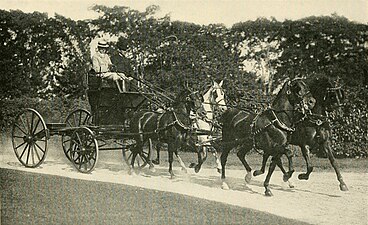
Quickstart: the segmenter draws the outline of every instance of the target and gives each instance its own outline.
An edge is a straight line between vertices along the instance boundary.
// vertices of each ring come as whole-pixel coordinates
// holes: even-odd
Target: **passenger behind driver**
[[[129,81],[133,79],[131,77],[127,77],[124,73],[120,73],[114,72],[112,71],[114,67],[108,54],[107,53],[108,46],[107,42],[103,41],[99,41],[97,46],[97,50],[95,54],[93,55],[92,60],[92,66],[93,70],[103,78],[105,78],[113,80],[116,84],[119,90],[119,92],[126,92],[126,81]],[[120,86],[119,81],[123,82],[122,89]]]

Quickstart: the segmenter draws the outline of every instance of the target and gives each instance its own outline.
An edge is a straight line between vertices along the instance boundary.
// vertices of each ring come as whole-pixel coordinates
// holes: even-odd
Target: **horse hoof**
[[[250,183],[250,182],[252,178],[252,174],[250,172],[246,174],[248,175],[245,176],[245,181],[246,183]]]
[[[175,179],[175,175],[173,174],[171,174],[170,177],[171,180]]]
[[[160,163],[160,161],[158,160],[152,160],[152,163],[156,165],[159,165]]]
[[[289,176],[288,174],[284,174],[283,177],[283,181],[286,182],[288,181],[290,177]]]
[[[154,173],[156,172],[156,169],[152,166],[148,168],[150,169],[149,170]]]
[[[309,179],[309,175],[305,174],[299,174],[298,177],[299,180],[308,180]]]
[[[196,163],[190,163],[189,168],[195,168],[196,167]]]
[[[217,172],[221,174],[222,173],[222,169],[217,168]]]
[[[271,191],[270,190],[266,190],[265,192],[265,196],[270,197],[274,196],[273,195]]]
[[[289,181],[289,188],[295,188],[295,185]]]
[[[138,176],[136,172],[134,171],[129,171],[128,174],[133,177],[137,177]]]
[[[263,174],[263,172],[259,170],[255,170],[253,173],[253,176],[258,176],[262,174]]]
[[[184,173],[188,173],[187,169],[183,167],[182,166],[181,171]]]
[[[223,181],[221,188],[224,190],[230,190],[229,186],[224,182]]]
[[[194,170],[196,174],[197,173],[200,171],[200,167],[196,166],[195,166]]]
[[[349,190],[346,184],[340,184],[340,190],[343,191],[349,191]]]

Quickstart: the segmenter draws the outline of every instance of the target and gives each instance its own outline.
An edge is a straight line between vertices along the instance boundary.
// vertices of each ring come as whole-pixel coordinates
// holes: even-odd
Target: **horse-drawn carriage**
[[[229,188],[225,182],[225,167],[228,154],[231,149],[238,148],[237,155],[247,171],[246,181],[250,180],[252,170],[245,159],[245,155],[253,148],[261,148],[264,152],[262,169],[254,172],[254,176],[262,174],[268,157],[273,156],[270,169],[265,181],[266,195],[272,195],[269,186],[269,181],[276,166],[281,168],[287,178],[291,176],[292,170],[288,173],[283,170],[280,158],[284,154],[288,155],[287,146],[294,140],[297,145],[304,146],[310,143],[298,142],[292,138],[299,136],[293,131],[310,126],[314,129],[322,129],[320,121],[313,123],[315,118],[319,119],[324,118],[325,109],[321,108],[311,111],[315,102],[310,102],[315,98],[321,98],[316,104],[325,107],[326,97],[332,90],[330,86],[322,87],[320,81],[314,86],[318,86],[315,92],[309,88],[301,79],[287,80],[277,95],[270,108],[260,113],[251,113],[233,108],[227,109],[223,102],[224,95],[219,85],[215,88],[211,87],[201,107],[198,103],[199,99],[195,93],[187,90],[179,94],[169,107],[163,112],[154,111],[152,105],[157,99],[157,93],[144,91],[138,89],[134,92],[121,93],[109,86],[104,86],[101,80],[90,81],[88,93],[92,114],[83,109],[78,109],[69,114],[64,123],[46,123],[40,114],[35,109],[26,109],[19,115],[14,123],[12,133],[13,145],[15,153],[20,162],[27,167],[37,167],[44,161],[47,151],[47,143],[51,135],[62,135],[62,145],[65,155],[80,172],[88,173],[94,169],[98,160],[99,151],[106,150],[122,150],[125,161],[131,169],[137,165],[142,168],[149,163],[153,167],[151,156],[151,140],[168,143],[169,171],[172,177],[174,176],[172,169],[173,153],[177,156],[181,165],[185,167],[178,154],[178,149],[194,135],[206,137],[193,144],[200,145],[203,151],[198,150],[198,164],[194,166],[197,173],[204,160],[201,154],[205,152],[213,140],[211,136],[216,126],[212,119],[214,115],[214,106],[221,110],[223,124],[221,134],[221,165],[217,167],[222,172],[223,188]],[[194,128],[190,118],[190,111],[200,112],[199,108],[205,108],[206,116],[198,116],[209,125],[207,130],[198,124]],[[341,190],[348,190],[334,161],[330,147],[326,144],[329,140],[325,139],[323,148],[327,153],[339,179]],[[309,153],[303,152],[308,166]],[[308,167],[306,176],[310,174],[312,168]],[[147,141],[150,147],[142,148]],[[312,124],[304,124],[305,119]],[[305,179],[303,174],[300,178]]]
[[[12,135],[12,141],[14,150],[17,158],[25,167],[37,167],[42,164],[46,157],[48,149],[48,143],[51,136],[57,135],[61,136],[63,150],[66,156],[79,172],[87,173],[93,170],[97,163],[100,151],[111,150],[122,150],[123,157],[128,164],[131,154],[131,148],[135,143],[133,136],[137,135],[130,132],[129,125],[130,119],[135,112],[142,110],[149,110],[151,106],[150,100],[154,94],[149,92],[144,92],[139,90],[120,93],[114,85],[109,84],[100,77],[92,76],[88,80],[88,98],[91,108],[92,113],[84,109],[76,109],[69,114],[63,123],[47,123],[41,115],[34,109],[28,108],[23,110],[16,118],[13,124]],[[136,156],[135,163],[144,168],[150,155],[150,149],[146,148]]]

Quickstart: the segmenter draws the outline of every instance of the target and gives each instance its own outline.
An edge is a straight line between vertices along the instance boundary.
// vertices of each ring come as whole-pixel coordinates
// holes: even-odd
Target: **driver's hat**
[[[107,42],[105,41],[99,41],[97,47],[100,48],[108,48],[109,46]]]

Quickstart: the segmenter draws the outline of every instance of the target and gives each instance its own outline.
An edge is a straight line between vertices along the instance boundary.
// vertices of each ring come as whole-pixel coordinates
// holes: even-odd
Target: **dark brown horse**
[[[251,179],[251,168],[245,159],[245,155],[254,147],[263,151],[273,157],[268,173],[264,182],[265,192],[266,196],[273,196],[269,186],[269,182],[276,165],[281,166],[281,156],[284,154],[291,155],[289,148],[289,133],[294,130],[294,123],[302,118],[306,109],[313,107],[315,100],[311,95],[307,86],[302,79],[294,79],[285,83],[273,102],[271,108],[259,114],[250,113],[236,109],[230,109],[225,112],[222,117],[223,128],[222,131],[222,144],[223,150],[221,156],[221,160],[222,172],[221,177],[223,182],[222,187],[224,190],[229,188],[225,181],[226,163],[228,155],[231,149],[238,149],[237,155],[246,169],[247,173],[245,179],[248,183]]]
[[[188,144],[190,140],[191,130],[190,111],[195,111],[201,109],[201,102],[199,94],[188,89],[185,89],[180,92],[174,101],[171,107],[164,112],[142,112],[135,114],[131,120],[130,125],[131,133],[138,133],[134,138],[136,141],[136,146],[132,150],[133,154],[132,159],[131,168],[133,168],[136,155],[141,152],[145,143],[150,139],[162,143],[167,143],[168,145],[169,173],[173,179],[174,175],[172,168],[173,158],[173,153],[177,156],[182,167],[185,168],[184,164],[181,160],[178,154],[178,149]],[[144,159],[149,163],[151,169],[153,165],[149,158]]]
[[[344,94],[341,87],[335,87],[328,78],[324,77],[312,79],[309,83],[309,85],[312,96],[317,100],[311,113],[297,124],[295,131],[291,134],[290,144],[299,146],[300,147],[307,166],[307,172],[299,175],[298,178],[302,180],[308,180],[310,174],[313,170],[313,166],[311,166],[310,155],[310,149],[324,151],[328,157],[329,160],[336,173],[340,186],[340,191],[348,191],[347,185],[344,182],[331,148],[331,128],[329,119],[329,115],[338,114],[342,113],[341,107],[344,99]],[[262,169],[254,171],[254,176],[255,176],[265,173],[265,166],[269,155],[265,154],[263,155]],[[281,165],[281,169],[285,175],[285,171]]]

